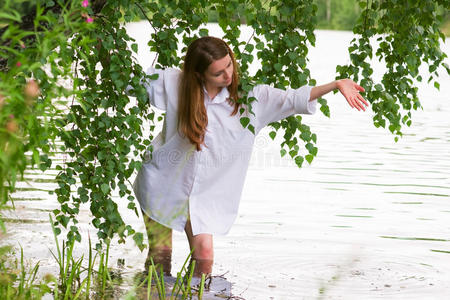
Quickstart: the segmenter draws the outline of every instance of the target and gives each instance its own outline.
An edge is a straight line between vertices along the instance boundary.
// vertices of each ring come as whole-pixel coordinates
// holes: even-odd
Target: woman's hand
[[[353,81],[349,79],[342,79],[336,81],[336,85],[339,90],[341,93],[346,99],[350,106],[359,110],[361,110],[365,111],[365,107],[369,105],[367,101],[361,96],[359,92],[365,92],[364,88],[360,86]]]
[[[311,89],[310,98],[310,102],[336,89],[340,89],[339,90],[345,98],[351,107],[361,110],[365,111],[365,107],[369,105],[367,101],[361,96],[359,92],[365,92],[364,88],[360,86],[353,81],[349,79],[342,79],[331,82],[327,84],[316,86]]]

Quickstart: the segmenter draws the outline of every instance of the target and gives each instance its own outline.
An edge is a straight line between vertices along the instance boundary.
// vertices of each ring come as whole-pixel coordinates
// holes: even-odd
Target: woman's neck
[[[210,99],[213,100],[221,90],[223,88],[215,87],[208,87],[206,84],[205,89]]]

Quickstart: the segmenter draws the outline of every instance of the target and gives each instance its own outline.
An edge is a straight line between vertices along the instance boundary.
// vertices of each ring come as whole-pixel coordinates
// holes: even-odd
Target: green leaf
[[[377,84],[374,86],[377,91],[382,91],[383,89],[382,85],[381,84]]]
[[[438,90],[440,90],[440,84],[439,83],[435,81],[434,83],[434,87]]]
[[[314,156],[310,154],[309,154],[305,156],[305,159],[309,162],[307,163],[311,164],[312,160],[313,162]]]
[[[143,243],[143,234],[139,232],[138,232],[133,235],[133,239],[141,251],[146,247]]]
[[[276,136],[276,132],[275,131],[271,131],[269,134],[270,138],[273,140],[274,140]]]
[[[101,189],[104,195],[105,194],[106,196],[106,193],[107,195],[110,189],[108,184],[104,183],[102,184],[101,185]]]
[[[0,12],[0,19],[8,19],[17,22],[21,23],[21,18],[19,13],[16,11],[12,11],[12,14],[9,14],[5,12]]]
[[[290,152],[289,150],[289,156],[290,154],[291,158],[294,158],[298,153],[299,152],[295,150],[291,150]]]
[[[201,37],[208,36],[209,34],[209,33],[208,29],[203,28],[199,30],[199,34]]]
[[[251,120],[247,117],[241,117],[240,120],[241,125],[245,128],[246,128],[250,121]]]
[[[305,159],[301,156],[296,156],[294,160],[296,164],[299,168],[301,168],[304,160]]]
[[[254,134],[255,134],[255,129],[253,125],[251,124],[249,125],[248,126],[248,130]]]
[[[60,234],[61,234],[61,229],[57,227],[56,228],[55,226],[54,231],[57,236]]]
[[[274,68],[277,72],[281,72],[282,70],[282,65],[280,63],[276,63],[274,64]]]

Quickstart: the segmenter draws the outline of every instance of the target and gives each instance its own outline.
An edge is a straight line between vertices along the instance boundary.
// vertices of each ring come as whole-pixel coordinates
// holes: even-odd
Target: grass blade
[[[88,271],[87,277],[86,294],[86,300],[89,300],[89,293],[91,280],[91,276],[93,269],[92,250],[92,246],[90,236],[88,233],[89,248],[89,252]]]
[[[205,283],[205,274],[202,274],[200,285],[198,293],[198,299],[201,300],[203,296],[204,289]]]
[[[149,267],[147,279],[147,299],[149,300],[153,299],[151,298],[152,292],[152,281],[153,269],[153,265]]]

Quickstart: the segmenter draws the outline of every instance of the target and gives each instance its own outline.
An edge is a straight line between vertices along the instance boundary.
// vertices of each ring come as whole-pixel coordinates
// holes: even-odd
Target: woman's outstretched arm
[[[350,106],[359,110],[365,110],[365,107],[368,106],[368,102],[361,96],[359,92],[364,92],[364,88],[360,86],[353,81],[349,79],[340,79],[323,85],[317,86],[312,88],[309,101],[312,101],[338,88],[341,93],[346,99]]]

